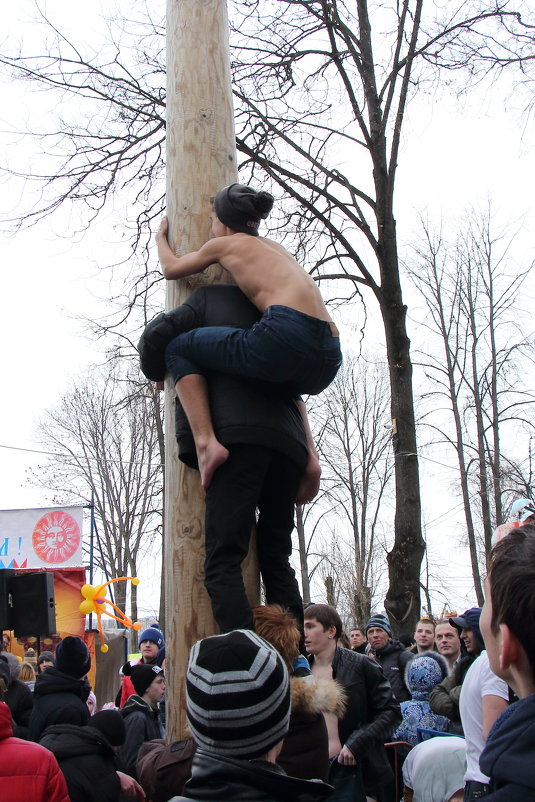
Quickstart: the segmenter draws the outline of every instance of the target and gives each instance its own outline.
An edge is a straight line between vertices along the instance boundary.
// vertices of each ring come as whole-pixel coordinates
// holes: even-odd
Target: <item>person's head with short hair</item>
[[[451,626],[448,617],[440,620],[436,623],[435,630],[435,641],[437,650],[448,662],[450,669],[459,657],[461,648],[461,643],[458,629]]]
[[[244,233],[254,236],[258,236],[258,229],[261,220],[267,218],[272,208],[274,200],[270,193],[263,191],[257,191],[245,185],[234,183],[220,190],[216,195],[213,201],[212,226],[212,233],[216,236],[222,236],[226,233],[223,229],[230,229],[231,232]],[[222,229],[216,224],[221,223]]]
[[[247,760],[261,758],[275,760],[289,726],[291,703],[289,675],[283,659],[274,647],[254,632],[247,630],[236,630],[226,634],[209,637],[199,641],[191,648],[186,675],[186,709],[189,726],[198,747],[216,755]]]
[[[493,548],[490,556],[484,607],[481,617],[481,626],[490,665],[494,673],[506,681],[521,699],[535,691],[535,579],[535,524],[529,523],[512,531]]]
[[[262,605],[252,608],[252,612],[255,632],[271,644],[282,656],[289,671],[291,671],[294,662],[299,656],[299,647],[301,634],[297,626],[295,618],[286,610],[279,605]]]
[[[389,622],[385,615],[377,614],[373,614],[368,621],[366,625],[366,634],[369,644],[375,651],[383,649],[389,642],[392,638],[392,631]]]
[[[41,673],[48,667],[54,667],[55,663],[54,655],[50,650],[41,652],[37,661],[37,668],[39,673]]]
[[[19,676],[20,681],[25,682],[34,682],[36,678],[36,673],[34,668],[32,664],[26,661],[21,664],[21,670]]]
[[[431,650],[433,648],[435,640],[435,624],[430,618],[421,618],[418,622],[414,634],[414,639],[419,653]]]
[[[360,627],[353,627],[350,631],[349,637],[350,645],[353,649],[357,648],[367,641],[363,631]]]
[[[163,634],[159,628],[155,626],[151,626],[141,632],[138,640],[143,662],[146,663],[150,663],[156,659],[161,649],[165,648],[165,643]]]
[[[322,603],[309,604],[304,611],[304,617],[305,621],[314,619],[320,623],[325,630],[334,626],[336,639],[339,639],[343,630],[343,626],[341,618],[335,608],[330,605]]]
[[[460,638],[469,654],[477,658],[484,648],[484,644],[479,625],[482,607],[475,607],[467,610],[460,616],[453,616],[449,618],[450,625],[454,627],[458,630]]]

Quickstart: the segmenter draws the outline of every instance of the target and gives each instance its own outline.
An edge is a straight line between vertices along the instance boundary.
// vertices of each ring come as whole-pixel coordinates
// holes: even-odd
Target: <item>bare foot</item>
[[[301,505],[310,501],[316,496],[319,491],[320,485],[321,469],[318,458],[310,454],[308,462],[299,484],[296,500],[296,504]]]
[[[211,482],[214,472],[229,458],[229,452],[215,437],[204,443],[197,443],[196,446],[199,469],[201,476],[201,482],[203,489],[207,490]]]

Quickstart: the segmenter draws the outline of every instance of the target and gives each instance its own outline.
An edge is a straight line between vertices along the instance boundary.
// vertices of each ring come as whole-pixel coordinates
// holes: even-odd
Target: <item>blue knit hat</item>
[[[392,631],[389,622],[385,615],[379,614],[373,614],[367,623],[365,628],[367,633],[370,628],[377,627],[382,629],[392,638]]]
[[[156,626],[152,626],[142,631],[139,637],[139,646],[145,641],[150,641],[156,644],[160,650],[165,644],[163,635],[160,629]]]

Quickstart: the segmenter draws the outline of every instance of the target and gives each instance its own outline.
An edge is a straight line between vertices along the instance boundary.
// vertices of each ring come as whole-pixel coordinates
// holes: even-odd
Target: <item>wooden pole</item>
[[[237,172],[226,0],[167,0],[167,210],[170,226],[170,245],[178,255],[199,248],[210,236],[211,199],[219,189],[237,180]],[[204,541],[204,497],[198,473],[179,463],[174,427],[174,391],[169,381],[166,388],[165,457],[165,540],[163,564],[166,605],[166,708],[168,741],[185,738],[184,679],[189,649],[196,640],[216,632],[209,599],[203,585]],[[201,275],[184,280],[167,282],[166,308],[171,309],[183,302],[200,283],[225,281],[227,276],[216,265]]]

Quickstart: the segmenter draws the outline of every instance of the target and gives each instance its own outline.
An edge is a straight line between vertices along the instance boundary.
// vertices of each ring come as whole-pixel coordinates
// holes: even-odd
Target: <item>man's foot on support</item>
[[[212,480],[214,472],[229,458],[229,452],[215,437],[206,443],[196,445],[197,455],[203,490],[207,490]]]

